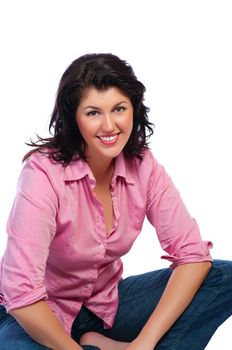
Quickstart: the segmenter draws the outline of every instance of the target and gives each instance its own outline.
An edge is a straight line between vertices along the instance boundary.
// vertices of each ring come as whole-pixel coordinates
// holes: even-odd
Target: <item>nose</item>
[[[113,117],[112,118],[111,114],[105,114],[103,119],[102,126],[103,131],[110,132],[112,132],[115,128],[115,123]]]

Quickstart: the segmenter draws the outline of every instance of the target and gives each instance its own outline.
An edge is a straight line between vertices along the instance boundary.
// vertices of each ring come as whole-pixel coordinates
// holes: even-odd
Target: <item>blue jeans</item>
[[[211,269],[207,277],[191,303],[185,311],[166,334],[162,338],[155,348],[158,350],[200,350],[204,349],[216,330],[226,319],[232,315],[232,261],[215,260]],[[156,306],[164,290],[168,280],[172,272],[169,268],[160,270],[126,278],[119,283],[119,306],[112,329],[104,329],[102,320],[97,317],[93,313],[83,306],[73,324],[71,335],[78,343],[81,336],[88,331],[95,331],[114,339],[124,341],[130,342],[137,336]],[[0,350],[49,350],[49,349],[33,341],[24,331],[12,316],[6,314],[4,308],[0,306]],[[82,346],[86,350],[99,350],[99,348],[92,346]]]

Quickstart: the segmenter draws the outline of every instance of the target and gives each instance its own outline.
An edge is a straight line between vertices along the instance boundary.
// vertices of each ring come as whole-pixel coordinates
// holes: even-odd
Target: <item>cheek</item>
[[[132,133],[131,132],[133,128],[133,115],[130,115],[125,121],[125,127],[128,131],[128,133]]]
[[[81,120],[78,120],[77,124],[82,135],[85,139],[89,137],[95,133],[97,126],[95,124],[97,123],[89,122],[91,121],[84,119],[86,120],[79,119]]]

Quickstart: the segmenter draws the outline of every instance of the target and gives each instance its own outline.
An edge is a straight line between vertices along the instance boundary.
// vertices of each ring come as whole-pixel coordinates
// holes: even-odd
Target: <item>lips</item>
[[[109,145],[115,144],[117,141],[119,137],[119,132],[118,134],[108,135],[104,135],[98,136],[99,140],[104,144]]]

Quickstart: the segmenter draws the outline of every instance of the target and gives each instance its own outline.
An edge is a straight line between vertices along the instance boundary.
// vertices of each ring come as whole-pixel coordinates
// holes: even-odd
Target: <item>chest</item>
[[[67,231],[70,242],[70,245],[78,243],[81,248],[86,241],[88,237],[101,237],[109,235],[109,234],[115,226],[114,237],[125,237],[127,232],[133,233],[134,228],[137,232],[141,227],[145,214],[145,197],[134,192],[134,187],[125,185],[124,181],[119,181],[110,188],[105,189],[98,186],[92,187],[87,178],[82,180],[84,181],[68,183],[63,196],[59,198],[60,207],[57,216],[58,231]]]
[[[114,218],[114,213],[113,206],[112,197],[111,193],[109,189],[105,188],[98,187],[96,186],[94,190],[94,192],[103,209],[104,219],[106,235],[109,235],[112,230],[113,226]]]
[[[143,196],[137,196],[132,192],[133,188],[125,186],[124,182],[119,182],[109,190],[103,190],[95,186],[94,189],[85,178],[82,182],[76,182],[68,183],[64,195],[58,199],[60,204],[57,214],[57,233],[51,247],[54,264],[61,263],[63,269],[71,271],[77,266],[81,267],[84,264],[102,263],[106,264],[111,261],[127,253],[141,230],[145,213]]]

